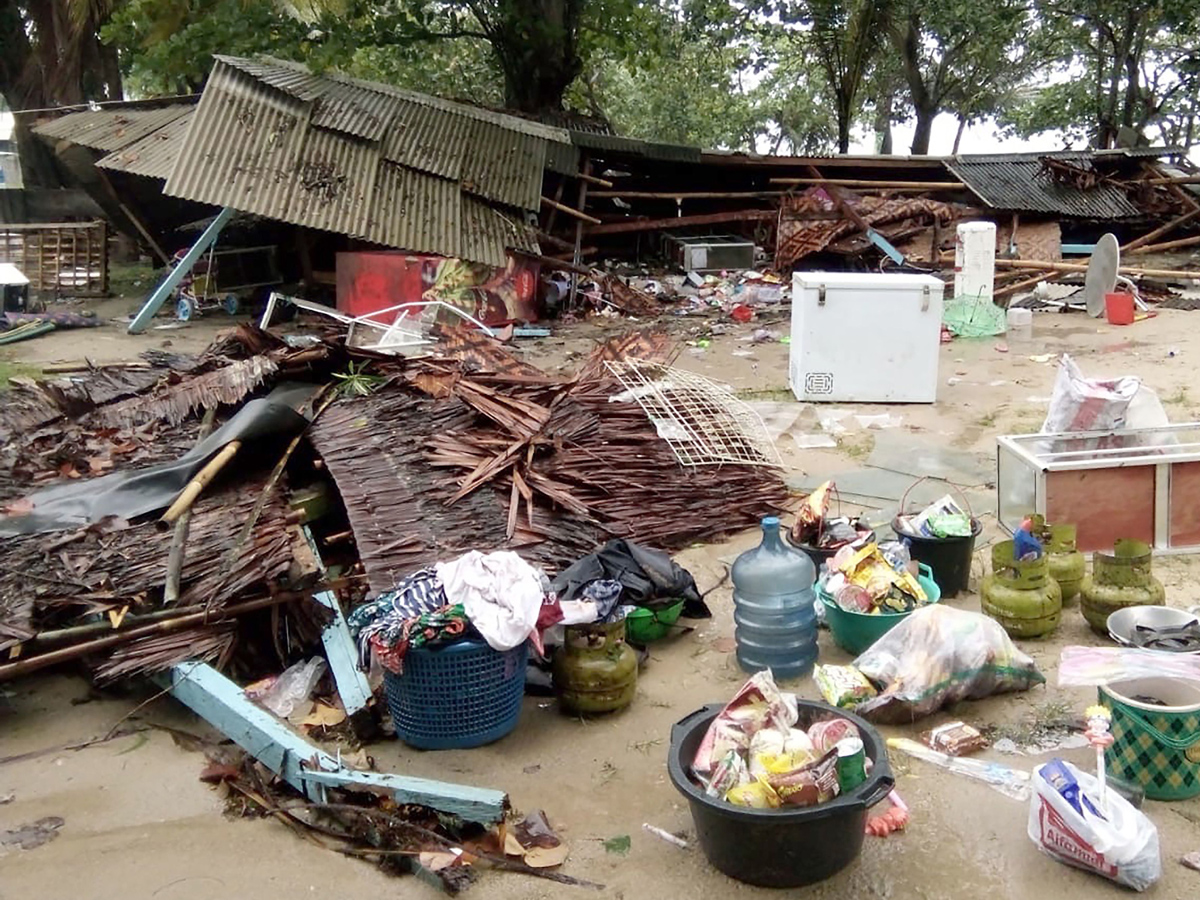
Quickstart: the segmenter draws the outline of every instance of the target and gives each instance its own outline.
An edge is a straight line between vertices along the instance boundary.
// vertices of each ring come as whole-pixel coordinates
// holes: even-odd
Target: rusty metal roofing
[[[488,200],[532,210],[539,208],[548,144],[570,148],[570,138],[565,130],[501,113],[375,83],[334,75],[315,76],[296,63],[218,56],[219,64],[238,70],[292,98],[311,105],[311,125],[381,144],[385,159],[422,171],[461,182],[463,190]],[[556,146],[555,160],[562,155]]]
[[[122,149],[190,113],[193,108],[192,103],[174,103],[164,107],[149,109],[110,109],[88,110],[66,114],[52,121],[36,126],[33,131],[43,137],[54,140],[65,140],[101,151],[110,152]]]
[[[100,159],[96,162],[97,167],[166,181],[171,173],[190,124],[194,107],[189,105],[184,114],[135,142]]]
[[[310,97],[317,89],[297,78],[287,82],[290,92],[266,83],[254,72],[221,61],[215,66],[164,191],[169,195],[224,206],[302,226],[330,231],[392,247],[461,258],[497,266],[505,266],[507,246],[537,251],[519,208],[537,208],[543,164],[528,134],[498,134],[486,122],[463,125],[491,143],[458,142],[461,156],[450,157],[452,166],[436,155],[436,146],[419,144],[410,152],[393,152],[420,165],[401,165],[388,158],[390,133],[379,142],[317,125],[315,107],[323,99]],[[502,212],[477,198],[486,196],[479,183],[520,188],[524,202]]]
[[[1095,170],[1097,153],[1082,151],[1072,152],[962,156],[944,161],[947,169],[963,182],[991,208],[1008,211],[1048,213],[1078,218],[1103,220],[1141,217],[1142,212],[1129,198],[1126,191],[1117,185],[1102,183],[1088,189],[1082,189],[1055,181],[1043,171],[1042,157],[1051,157],[1078,167]]]

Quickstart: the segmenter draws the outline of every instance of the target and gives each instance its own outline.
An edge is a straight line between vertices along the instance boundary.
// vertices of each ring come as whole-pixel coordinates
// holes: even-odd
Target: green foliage
[[[103,41],[117,47],[127,88],[133,95],[148,96],[189,93],[200,90],[211,68],[214,54],[251,56],[262,53],[302,61],[310,57],[315,45],[309,38],[310,26],[269,3],[244,0],[125,0],[100,32]]]

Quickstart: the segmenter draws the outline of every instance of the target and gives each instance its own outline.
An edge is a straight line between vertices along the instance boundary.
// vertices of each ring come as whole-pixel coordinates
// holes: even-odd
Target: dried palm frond
[[[188,418],[194,410],[238,403],[278,370],[276,363],[266,356],[254,356],[247,359],[236,361],[225,367],[177,383],[164,386],[144,395],[131,398],[103,408],[95,415],[99,423],[112,427],[130,427],[154,420],[164,420],[174,425]]]

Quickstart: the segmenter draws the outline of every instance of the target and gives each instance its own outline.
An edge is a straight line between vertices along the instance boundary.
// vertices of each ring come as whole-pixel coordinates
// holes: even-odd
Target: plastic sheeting
[[[81,527],[111,516],[130,519],[164,508],[169,505],[212,455],[232,441],[251,442],[274,436],[292,436],[306,428],[312,414],[301,412],[315,391],[313,385],[280,385],[266,397],[249,401],[231,419],[185,454],[173,461],[143,469],[57,485],[30,495],[27,499],[32,505],[32,512],[0,519],[0,537],[49,532]]]

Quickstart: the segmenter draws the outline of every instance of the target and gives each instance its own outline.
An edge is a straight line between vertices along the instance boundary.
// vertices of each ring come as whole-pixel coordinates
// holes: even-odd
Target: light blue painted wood
[[[200,257],[216,239],[224,225],[231,219],[235,212],[232,208],[224,207],[218,214],[167,277],[154,291],[139,311],[127,329],[129,334],[139,334],[144,332],[152,319]]]
[[[333,592],[323,591],[313,594],[315,600],[332,611],[333,617],[322,633],[322,640],[339,695],[346,713],[352,715],[366,708],[373,695],[365,674],[359,669],[357,649],[339,602]],[[304,525],[302,531],[322,573],[325,567],[316,542],[309,527]]]
[[[1061,244],[1061,252],[1065,255],[1091,255],[1096,248],[1096,244],[1068,243]]]
[[[868,228],[866,232],[869,240],[898,265],[903,265],[905,261],[904,256],[881,234],[872,228]]]
[[[208,665],[200,662],[186,662],[173,667],[163,679],[174,696],[303,794],[316,802],[326,802],[326,787],[340,787],[389,793],[399,804],[418,804],[486,825],[501,820],[508,806],[507,794],[499,791],[386,773],[361,772],[344,767],[340,761],[298,735],[285,723],[247,698],[241,688]]]

